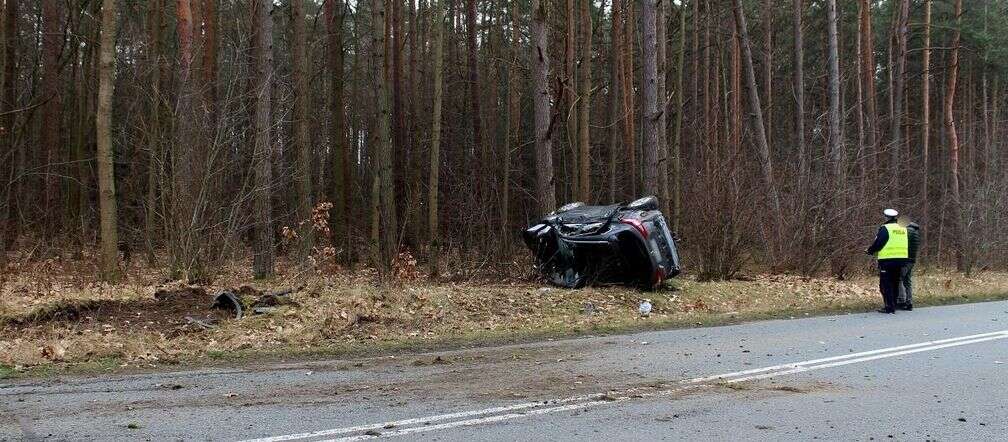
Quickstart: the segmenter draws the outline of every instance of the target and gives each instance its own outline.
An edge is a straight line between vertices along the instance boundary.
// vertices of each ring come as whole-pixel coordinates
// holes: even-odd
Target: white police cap
[[[888,208],[883,211],[883,214],[887,217],[896,217],[900,214],[897,210],[890,208]]]

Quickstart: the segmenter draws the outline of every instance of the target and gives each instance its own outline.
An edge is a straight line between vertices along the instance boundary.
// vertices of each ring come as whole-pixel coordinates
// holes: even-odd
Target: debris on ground
[[[235,294],[229,291],[224,291],[216,296],[212,305],[213,308],[225,310],[234,312],[234,319],[240,319],[243,317],[244,309],[241,302]]]
[[[700,282],[687,275],[676,280],[677,291],[659,290],[643,296],[640,291],[619,287],[593,287],[574,291],[553,289],[527,279],[506,279],[494,281],[430,282],[421,280],[385,285],[374,284],[376,276],[366,269],[334,274],[307,275],[278,264],[278,277],[251,285],[247,262],[225,270],[217,282],[198,285],[164,281],[161,273],[134,265],[120,284],[95,282],[92,267],[81,266],[79,271],[56,267],[42,278],[38,272],[8,275],[0,285],[0,364],[20,372],[41,364],[113,361],[116,366],[141,367],[235,352],[269,352],[327,348],[420,348],[441,342],[492,341],[646,327],[720,323],[754,317],[798,316],[826,311],[868,311],[878,304],[877,280],[865,275],[841,281],[832,278],[754,274],[746,281]],[[982,279],[957,275],[951,292],[944,287],[951,275],[934,270],[915,279],[922,304],[1000,297],[1008,283],[1008,273],[984,273]],[[233,293],[229,309],[212,309],[216,294]],[[651,307],[648,321],[640,321],[642,298],[647,295]],[[241,307],[244,318],[235,321],[237,306]],[[425,364],[453,363],[426,359]]]

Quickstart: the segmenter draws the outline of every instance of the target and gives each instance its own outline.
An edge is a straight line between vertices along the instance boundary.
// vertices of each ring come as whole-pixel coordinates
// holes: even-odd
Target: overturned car
[[[569,288],[580,288],[587,285],[606,284],[620,284],[637,286],[644,289],[653,289],[669,278],[677,276],[681,270],[679,257],[674,238],[663,215],[658,209],[657,199],[652,196],[639,199],[626,205],[587,206],[580,202],[567,204],[525,230],[522,238],[534,255],[536,270],[553,285]]]

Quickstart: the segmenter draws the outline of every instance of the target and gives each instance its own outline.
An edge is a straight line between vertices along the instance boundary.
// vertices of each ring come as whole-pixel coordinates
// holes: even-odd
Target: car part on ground
[[[626,205],[588,206],[581,202],[567,204],[525,230],[522,237],[534,255],[536,270],[551,284],[568,288],[576,288],[599,284],[620,284],[636,286],[645,289],[653,289],[669,278],[677,276],[681,270],[679,257],[674,237],[658,207],[657,199],[652,196],[639,199]]]

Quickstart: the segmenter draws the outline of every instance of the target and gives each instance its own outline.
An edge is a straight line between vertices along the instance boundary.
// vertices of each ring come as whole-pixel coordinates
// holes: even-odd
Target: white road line
[[[605,395],[602,393],[570,397],[559,400],[522,403],[506,406],[475,410],[394,421],[318,431],[247,440],[242,442],[278,442],[321,437],[379,429],[390,427],[400,427],[404,426],[484,415],[519,411],[543,406],[574,402],[580,402],[598,399]]]
[[[925,342],[779,365],[765,367],[685,380],[680,382],[680,387],[645,393],[607,398],[605,393],[576,396],[554,401],[532,402],[497,407],[372,424],[256,439],[245,442],[275,442],[335,436],[372,430],[390,429],[379,435],[357,435],[338,438],[330,441],[353,441],[410,434],[483,424],[551,413],[585,408],[637,398],[669,395],[689,389],[710,386],[703,384],[715,381],[722,381],[726,383],[735,383],[787,375],[941,349],[1008,338],[1008,330]],[[448,421],[437,425],[430,423]],[[630,389],[622,393],[638,390]]]
[[[958,341],[1008,334],[1008,330],[938,340],[861,352],[841,355],[812,360],[753,369],[722,374],[685,380],[684,383],[700,383],[718,380],[725,380],[737,376],[743,376],[757,373],[794,368],[805,365],[810,365],[865,356],[892,352],[921,347],[926,347]]]

